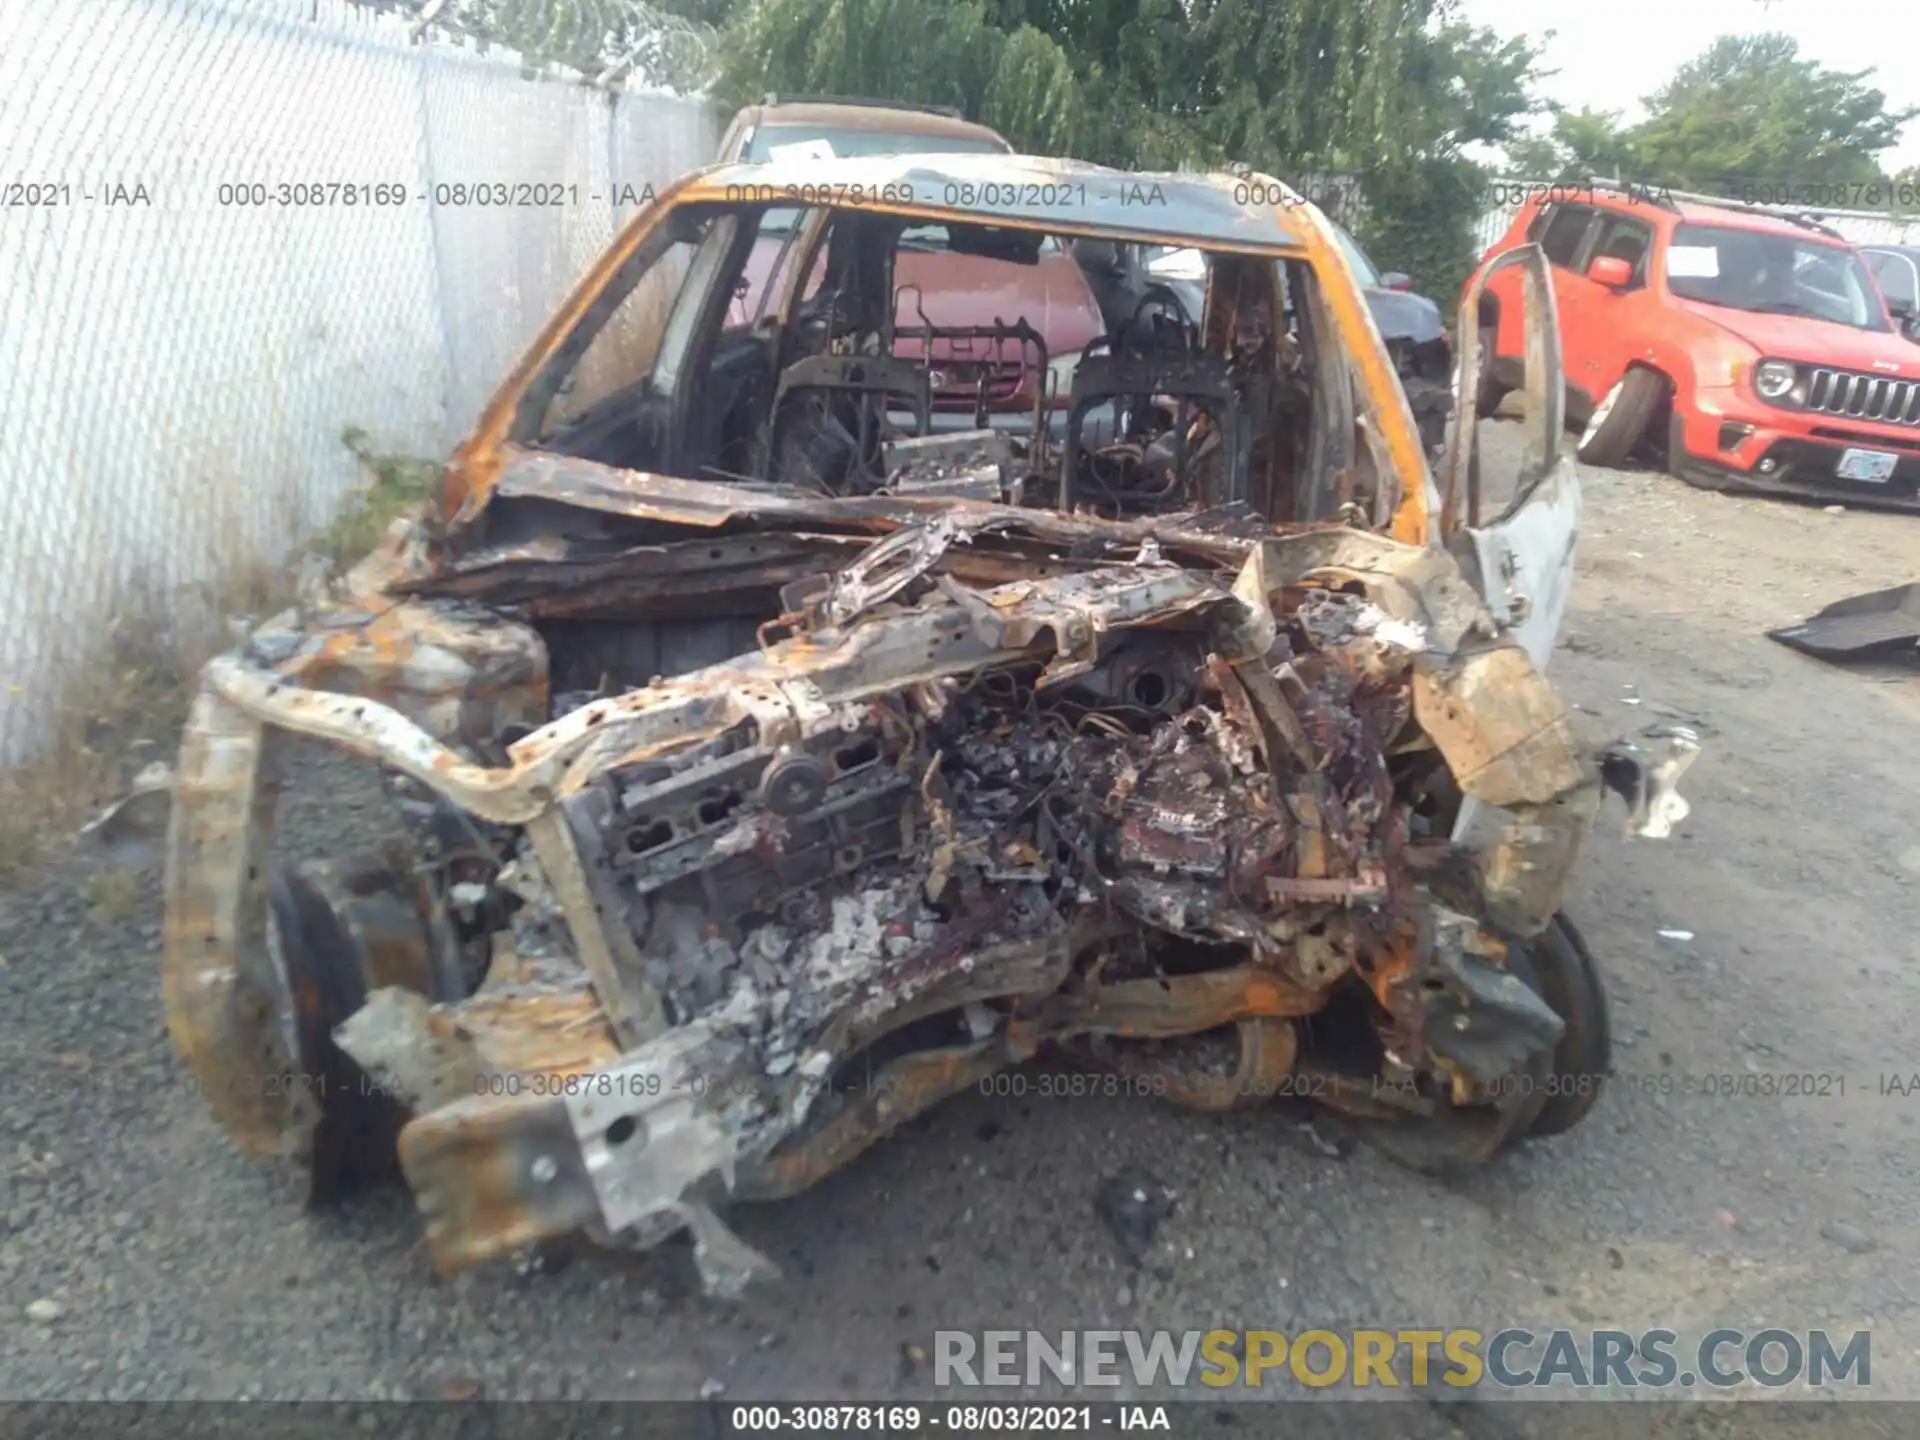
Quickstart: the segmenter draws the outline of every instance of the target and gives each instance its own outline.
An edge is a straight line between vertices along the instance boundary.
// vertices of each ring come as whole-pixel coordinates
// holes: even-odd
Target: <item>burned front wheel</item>
[[[1404,1107],[1404,1112],[1358,1119],[1359,1136],[1390,1158],[1426,1175],[1449,1176],[1478,1168],[1519,1137],[1529,1133],[1551,1097],[1556,1059],[1552,1046],[1534,1052],[1492,1084],[1455,1090],[1447,1085],[1375,1083],[1373,1099],[1388,1109]],[[1508,951],[1507,970],[1539,994],[1541,987],[1526,954],[1517,948]]]
[[[1424,1114],[1364,1121],[1362,1134],[1382,1152],[1424,1173],[1451,1173],[1481,1164],[1520,1138],[1543,1138],[1567,1132],[1585,1118],[1598,1102],[1611,1061],[1609,1013],[1597,966],[1578,931],[1566,916],[1557,914],[1545,931],[1531,941],[1509,946],[1506,968],[1543,999],[1564,1024],[1560,1039],[1463,1103],[1447,1092],[1423,1097]]]
[[[1598,1100],[1611,1063],[1610,1021],[1605,994],[1594,959],[1571,920],[1558,914],[1546,930],[1526,947],[1535,989],[1565,1023],[1565,1030],[1553,1053],[1552,1080],[1546,1102],[1527,1128],[1530,1136],[1550,1136],[1566,1132],[1586,1117]]]
[[[275,863],[269,870],[267,947],[278,988],[293,1073],[278,1082],[299,1087],[318,1116],[303,1152],[309,1204],[325,1206],[398,1176],[396,1140],[404,1115],[399,1105],[338,1046],[333,1031],[364,1004],[370,991],[393,985],[436,999],[453,998],[459,987],[442,915],[417,876],[402,867],[371,861],[348,865]]]

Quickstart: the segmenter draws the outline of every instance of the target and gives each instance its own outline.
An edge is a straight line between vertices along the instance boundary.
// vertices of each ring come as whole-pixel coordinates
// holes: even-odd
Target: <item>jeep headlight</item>
[[[1787,398],[1795,387],[1798,377],[1796,367],[1788,362],[1777,360],[1764,360],[1754,370],[1754,388],[1759,397],[1770,402],[1779,403]]]

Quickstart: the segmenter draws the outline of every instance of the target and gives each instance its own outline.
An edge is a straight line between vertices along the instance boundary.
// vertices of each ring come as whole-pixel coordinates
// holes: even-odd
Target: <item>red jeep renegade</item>
[[[1569,423],[1583,427],[1577,454],[1591,464],[1617,464],[1644,441],[1664,452],[1669,472],[1705,488],[1751,489],[1920,507],[1920,347],[1901,333],[1861,258],[1840,235],[1809,220],[1664,191],[1578,186],[1527,202],[1487,258],[1536,240],[1550,261],[1563,346]],[[1487,415],[1517,382],[1521,344],[1517,271],[1494,276],[1479,311],[1482,352],[1480,412]]]

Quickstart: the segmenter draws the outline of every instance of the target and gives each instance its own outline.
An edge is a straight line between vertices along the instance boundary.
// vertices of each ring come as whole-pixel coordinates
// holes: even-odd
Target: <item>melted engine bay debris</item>
[[[804,540],[838,521],[884,534],[838,570],[790,582],[755,651],[640,685],[556,694],[548,722],[499,747],[515,691],[560,669],[562,639],[486,606],[468,571],[451,596],[414,577],[404,600],[357,598],[304,642],[272,640],[210,667],[177,785],[168,967],[170,1025],[230,1134],[261,1155],[364,1120],[327,1100],[274,1115],[221,1081],[235,1054],[274,1053],[244,961],[222,976],[208,956],[244,947],[244,857],[264,843],[252,786],[278,728],[327,738],[387,765],[440,885],[405,944],[464,957],[465,985],[391,979],[403,922],[363,915],[371,885],[347,886],[336,912],[363,983],[329,1026],[341,1050],[399,1102],[397,1152],[440,1266],[451,1271],[568,1232],[640,1247],[687,1228],[707,1288],[727,1296],[772,1268],[726,1228],[716,1202],[796,1194],[938,1101],[1050,1049],[1068,1063],[1205,1111],[1307,1095],[1426,1163],[1482,1160],[1528,1129],[1565,1024],[1532,984],[1525,950],[1547,928],[1602,791],[1602,764],[1573,740],[1565,707],[1444,552],[1336,525],[1279,533],[1241,513],[1110,522],[966,501],[920,516],[884,498],[785,519]],[[340,676],[394,663],[368,635],[402,627],[414,676],[385,692]],[[1622,752],[1606,784],[1646,790],[1645,767]],[[524,603],[531,571],[505,579]]]

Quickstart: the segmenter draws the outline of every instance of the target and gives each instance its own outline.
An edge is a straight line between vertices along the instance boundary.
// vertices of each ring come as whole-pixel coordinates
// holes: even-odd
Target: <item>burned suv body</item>
[[[1437,484],[1362,295],[1313,207],[1235,204],[1233,176],[1137,176],[1036,158],[935,155],[717,168],[683,179],[626,229],[530,349],[446,468],[444,494],[311,608],[281,617],[206,669],[172,786],[165,993],[172,1037],[225,1130],[254,1157],[299,1155],[321,1194],[399,1161],[446,1270],[572,1231],[637,1246],[689,1228],[709,1288],[729,1294],[766,1265],[724,1226],[716,1202],[794,1194],[940,1098],[1048,1048],[1205,1111],[1311,1094],[1417,1165],[1467,1163],[1580,1118],[1607,1062],[1599,979],[1558,912],[1563,884],[1607,782],[1628,795],[1647,834],[1678,809],[1639,750],[1588,751],[1540,672],[1564,607],[1579,489],[1542,428],[1509,511],[1483,525],[1458,441]],[[1201,323],[1148,315],[1092,348],[1070,378],[1068,436],[931,433],[927,372],[896,357],[893,254],[903,231],[934,223],[977,253],[1031,257],[1043,233],[1198,246],[1210,259]],[[315,737],[378,762],[419,837],[406,854],[303,868],[279,862],[273,840],[276,759],[287,734]],[[751,325],[728,313],[766,204],[804,208]],[[1531,278],[1543,426],[1559,388],[1544,267],[1519,254]]]

